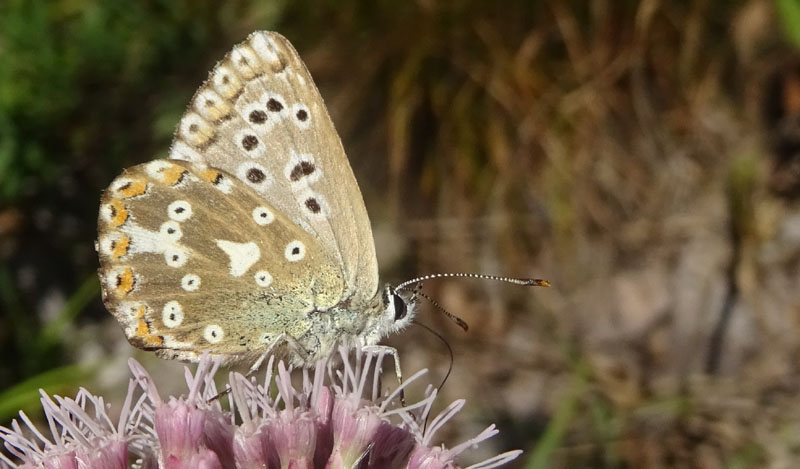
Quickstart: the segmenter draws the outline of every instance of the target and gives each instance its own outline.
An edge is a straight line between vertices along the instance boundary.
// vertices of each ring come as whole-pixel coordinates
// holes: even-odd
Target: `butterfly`
[[[285,356],[293,365],[308,366],[331,355],[338,345],[383,348],[397,359],[394,349],[377,345],[381,338],[406,327],[414,318],[416,297],[410,286],[421,279],[379,289],[378,267],[370,224],[364,202],[340,140],[318,90],[301,58],[286,38],[277,33],[259,31],[234,47],[212,70],[193,98],[177,126],[169,157],[129,168],[112,182],[101,198],[96,247],[100,261],[99,273],[104,304],[122,325],[130,344],[165,358],[196,362],[204,352],[226,363],[263,360],[266,351]]]

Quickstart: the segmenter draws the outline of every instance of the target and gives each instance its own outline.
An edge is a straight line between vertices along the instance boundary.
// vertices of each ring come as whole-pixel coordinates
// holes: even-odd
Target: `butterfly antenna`
[[[467,273],[438,273],[415,278],[402,283],[396,287],[396,290],[402,290],[406,289],[411,285],[419,283],[427,280],[441,278],[469,278],[493,280],[524,286],[542,286],[547,287],[551,286],[550,282],[544,279],[526,278],[517,278],[491,275]]]
[[[462,328],[464,332],[467,332],[469,327],[465,321],[458,317],[452,314],[443,307],[437,302],[424,293],[420,291],[416,291],[414,295],[424,298],[430,302],[435,308],[441,312],[460,327]]]

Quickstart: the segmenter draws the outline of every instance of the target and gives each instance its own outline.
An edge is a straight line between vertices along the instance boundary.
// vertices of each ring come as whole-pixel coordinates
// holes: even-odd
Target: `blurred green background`
[[[800,7],[796,0],[688,1],[390,1],[5,0],[0,5],[0,420],[5,426],[20,408],[36,415],[39,389],[70,396],[81,385],[119,404],[128,376],[125,361],[131,354],[167,375],[179,366],[133,350],[100,302],[93,245],[100,193],[124,167],[166,156],[173,129],[193,93],[222,55],[256,29],[278,30],[296,46],[316,80],[344,142],[372,218],[384,280],[395,283],[425,273],[462,271],[548,278],[555,286],[538,290],[469,281],[427,282],[427,293],[472,326],[466,334],[430,307],[419,318],[445,335],[455,350],[455,369],[438,403],[466,397],[466,410],[438,435],[450,447],[495,422],[502,434],[466,457],[476,459],[516,447],[527,451],[512,467],[705,468],[793,467],[800,465],[800,144]],[[445,375],[448,353],[433,336],[414,328],[388,341],[400,349],[404,370],[432,369],[431,383]]]

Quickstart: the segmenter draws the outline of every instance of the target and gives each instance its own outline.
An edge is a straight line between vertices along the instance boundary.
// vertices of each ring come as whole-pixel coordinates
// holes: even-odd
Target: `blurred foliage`
[[[99,194],[124,167],[165,155],[175,125],[191,95],[217,59],[254,29],[277,30],[289,38],[305,59],[328,104],[360,181],[374,224],[398,233],[409,253],[381,267],[395,277],[445,270],[541,274],[557,284],[548,308],[503,289],[502,302],[487,301],[464,286],[458,294],[469,299],[457,312],[474,324],[462,364],[475,362],[473,390],[512,381],[522,371],[535,370],[560,399],[516,414],[476,392],[491,414],[470,416],[491,421],[507,419],[502,446],[529,449],[528,467],[658,467],[657,461],[719,461],[732,467],[760,467],[775,449],[755,441],[745,425],[731,428],[708,396],[724,396],[733,387],[758,401],[759,386],[694,385],[687,377],[696,360],[712,375],[725,363],[725,327],[716,329],[711,359],[677,340],[668,347],[646,335],[609,341],[614,362],[605,369],[591,339],[607,318],[598,312],[616,274],[628,271],[635,280],[645,268],[667,266],[669,295],[677,297],[699,282],[680,271],[682,250],[697,233],[713,232],[719,226],[690,226],[686,219],[722,222],[722,242],[738,252],[719,274],[729,289],[725,317],[753,288],[737,288],[762,272],[747,266],[763,233],[756,203],[761,194],[760,151],[747,146],[758,132],[753,113],[761,76],[800,44],[800,5],[795,0],[687,1],[438,1],[394,2],[385,1],[5,0],[0,3],[0,348],[4,360],[0,370],[0,416],[37,400],[37,386],[75,386],[96,366],[74,365],[89,340],[83,329],[109,319],[98,298],[93,247]],[[499,353],[515,330],[529,331],[528,341],[542,344],[538,355]],[[722,212],[695,212],[717,193],[723,193]],[[653,319],[653,330],[682,322],[673,317]],[[435,346],[416,336],[411,341],[423,352]],[[776,92],[777,99],[792,110],[785,87]],[[761,351],[746,350],[740,369]]]
[[[796,47],[800,46],[800,3],[796,0],[775,0],[776,7],[778,12],[778,17],[780,20],[786,39],[792,43]]]

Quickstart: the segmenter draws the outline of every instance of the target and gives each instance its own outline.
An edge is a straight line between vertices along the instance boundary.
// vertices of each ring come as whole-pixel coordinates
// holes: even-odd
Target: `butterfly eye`
[[[405,300],[399,295],[396,292],[391,286],[387,285],[382,292],[382,298],[383,304],[386,309],[386,313],[388,317],[393,313],[395,322],[399,321],[405,318],[408,312],[407,306]]]
[[[398,321],[406,317],[407,312],[407,307],[405,302],[399,295],[395,294],[392,297],[395,314],[395,321]]]

